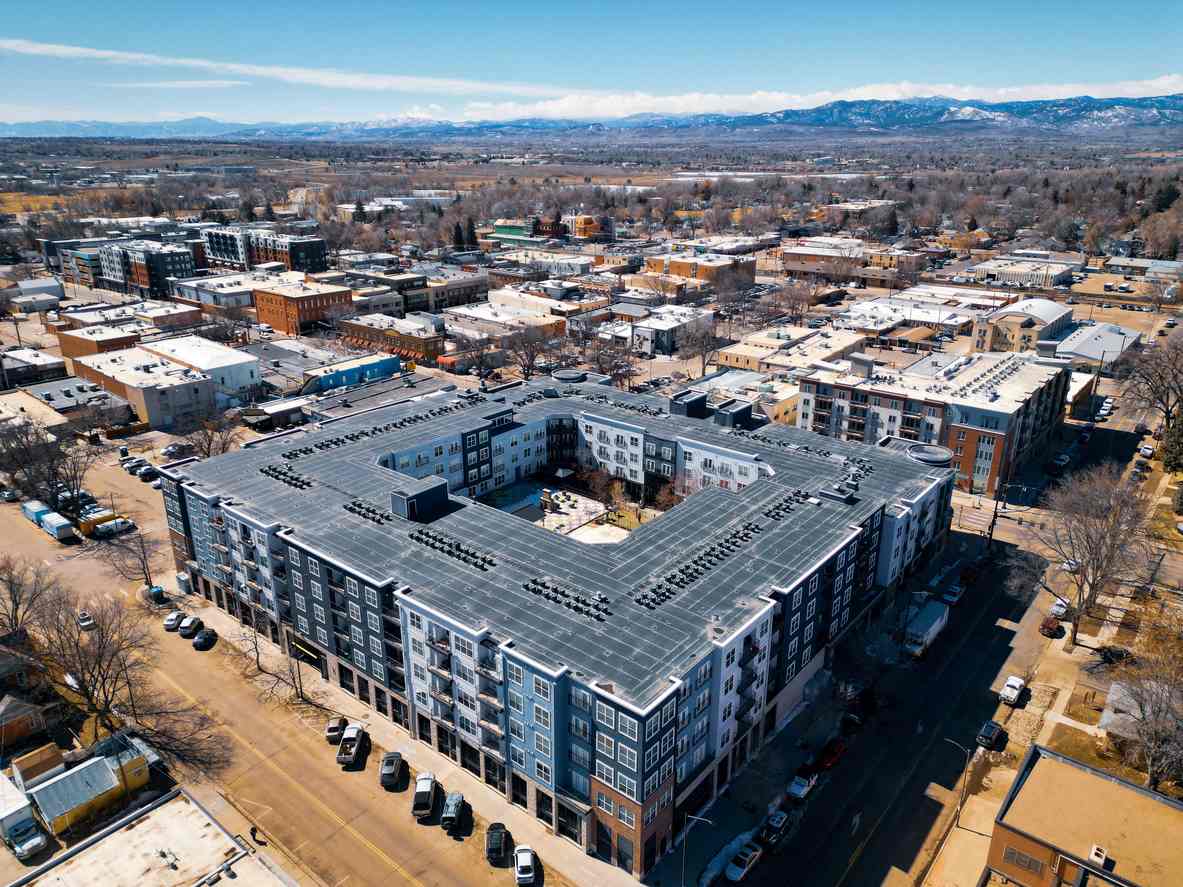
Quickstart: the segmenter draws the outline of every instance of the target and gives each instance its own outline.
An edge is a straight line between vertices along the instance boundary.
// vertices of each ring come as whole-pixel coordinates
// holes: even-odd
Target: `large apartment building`
[[[1047,457],[1049,440],[1062,422],[1071,374],[1069,362],[1016,353],[958,356],[935,352],[900,371],[879,367],[867,355],[850,355],[850,370],[816,369],[798,379],[801,390],[797,426],[841,439],[870,442],[896,436],[921,443],[942,445],[952,450],[959,488],[971,492],[992,493],[1009,481],[1017,468],[1030,459]]]
[[[690,815],[709,803],[763,743],[794,717],[834,643],[865,618],[904,571],[941,545],[949,523],[953,475],[940,448],[900,443],[902,450],[843,443],[781,425],[746,431],[704,411],[706,394],[669,400],[620,392],[573,378],[376,408],[252,442],[240,451],[208,461],[184,460],[161,468],[174,556],[193,590],[253,625],[333,681],[584,850],[642,877],[667,853]],[[591,546],[480,502],[477,498],[527,477],[580,466],[600,468],[637,487],[673,483],[686,500],[617,543]]]
[[[205,260],[211,265],[241,270],[250,270],[259,264],[280,263],[286,270],[313,273],[326,271],[328,267],[326,244],[318,235],[302,235],[282,234],[268,228],[237,226],[206,228],[201,232],[204,243]]]
[[[146,240],[133,240],[107,244],[98,248],[101,271],[100,284],[108,288],[146,298],[168,296],[170,292],[169,278],[193,277],[194,267],[193,253],[185,246]]]

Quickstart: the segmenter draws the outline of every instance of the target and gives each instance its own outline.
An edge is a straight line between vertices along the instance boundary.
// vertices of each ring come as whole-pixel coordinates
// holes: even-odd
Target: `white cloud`
[[[1102,83],[1045,84],[1010,87],[988,87],[968,85],[901,82],[866,85],[842,90],[801,93],[766,91],[736,94],[697,92],[672,95],[658,95],[642,92],[575,94],[528,102],[507,101],[501,102],[475,100],[465,103],[461,117],[466,120],[509,119],[525,117],[570,118],[615,118],[640,113],[684,114],[697,113],[757,113],[788,109],[810,108],[840,100],[895,100],[939,95],[961,100],[979,100],[993,102],[1067,98],[1084,95],[1096,97],[1146,97],[1183,92],[1183,74],[1168,74],[1153,79]]]
[[[404,75],[363,73],[329,69],[234,63],[199,58],[166,56],[158,54],[99,49],[81,46],[45,43],[20,39],[0,39],[0,51],[32,56],[95,61],[114,64],[156,67],[184,67],[225,74],[275,80],[295,84],[340,89],[457,95],[501,94],[540,98],[566,94],[571,91],[551,86]]]
[[[249,85],[249,81],[233,80],[163,80],[161,81],[141,81],[115,82],[99,84],[104,87],[120,89],[219,89],[239,87]]]

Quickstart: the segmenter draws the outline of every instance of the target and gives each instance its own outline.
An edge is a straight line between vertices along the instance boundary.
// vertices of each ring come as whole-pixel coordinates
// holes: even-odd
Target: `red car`
[[[827,770],[833,768],[839,761],[846,750],[846,744],[841,738],[833,738],[827,742],[819,754],[817,763],[818,769]]]

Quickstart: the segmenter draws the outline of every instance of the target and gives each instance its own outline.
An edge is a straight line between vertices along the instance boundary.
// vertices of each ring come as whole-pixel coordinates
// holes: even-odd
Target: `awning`
[[[320,651],[298,637],[290,636],[293,646],[302,653],[313,658],[314,660],[319,661],[323,655]]]

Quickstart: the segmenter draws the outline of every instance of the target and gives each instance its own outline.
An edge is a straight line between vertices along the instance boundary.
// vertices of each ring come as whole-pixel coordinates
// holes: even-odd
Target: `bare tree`
[[[1116,368],[1122,387],[1122,394],[1139,406],[1156,411],[1162,418],[1164,429],[1169,430],[1174,419],[1183,404],[1183,336],[1177,333],[1168,337],[1156,348],[1143,351],[1120,362]]]
[[[234,449],[241,442],[242,430],[239,424],[240,414],[235,411],[230,411],[205,418],[199,423],[198,427],[185,436],[184,440],[194,448],[194,454],[204,459],[224,454]]]
[[[1183,776],[1183,615],[1173,608],[1164,608],[1153,616],[1142,620],[1137,653],[1118,667],[1113,689],[1120,689],[1120,706],[1133,740],[1123,748],[1128,763],[1146,769],[1146,787],[1156,791],[1162,781]]]
[[[0,558],[0,636],[28,630],[37,624],[49,609],[59,606],[65,591],[50,568],[40,562],[4,553]]]
[[[1081,616],[1094,606],[1100,593],[1122,584],[1139,585],[1146,581],[1150,561],[1146,531],[1149,496],[1140,485],[1123,480],[1118,469],[1108,464],[1073,474],[1049,490],[1045,504],[1048,520],[1031,525],[1029,532],[1033,542],[1033,551],[1021,551],[1010,559],[1010,591],[1026,596],[1034,589],[1044,589],[1070,606],[1071,642],[1076,644]],[[1047,580],[1049,568],[1062,572],[1067,591],[1060,591]]]
[[[511,334],[504,342],[505,349],[521,372],[524,379],[528,380],[534,375],[538,361],[551,347],[552,336],[542,329],[537,327],[529,327]]]
[[[80,496],[87,474],[105,452],[104,446],[92,443],[89,435],[73,435],[69,428],[59,427],[52,432],[38,421],[10,423],[0,434],[0,469],[8,473],[14,486],[29,498],[37,498],[72,520],[76,520],[81,508]]]
[[[455,346],[455,353],[464,357],[480,379],[482,378],[492,369],[493,358],[491,345],[487,337],[458,335],[453,338]]]
[[[148,535],[138,527],[135,531],[118,536],[109,537],[99,541],[94,551],[96,556],[109,566],[125,580],[142,582],[144,586],[153,587],[153,563],[163,550],[164,546],[161,540]]]
[[[631,379],[637,374],[634,355],[630,347],[606,341],[597,337],[592,343],[588,359],[596,372],[608,376],[616,387],[626,387]]]
[[[699,360],[699,377],[706,375],[706,367],[716,355],[719,349],[719,342],[711,326],[703,324],[689,329],[679,335],[679,356],[686,360]]]

